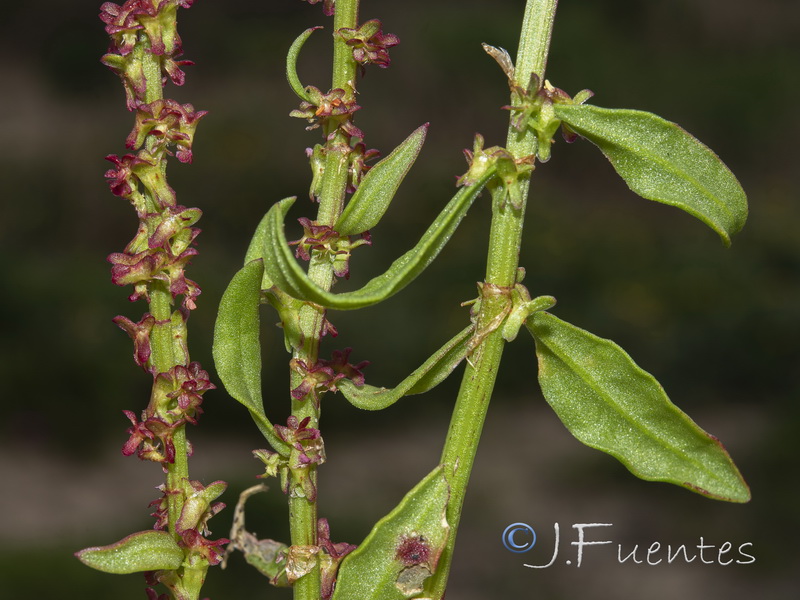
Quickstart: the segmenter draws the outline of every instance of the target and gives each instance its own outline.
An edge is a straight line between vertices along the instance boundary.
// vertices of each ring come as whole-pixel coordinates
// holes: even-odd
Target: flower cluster
[[[178,204],[175,192],[166,181],[167,158],[173,156],[183,163],[192,163],[192,147],[197,123],[207,113],[162,97],[162,88],[168,80],[180,86],[185,81],[181,67],[190,62],[177,60],[182,50],[176,27],[177,9],[190,7],[194,0],[127,0],[122,6],[107,1],[101,7],[100,17],[111,40],[108,52],[101,60],[121,77],[125,89],[127,109],[135,113],[135,123],[126,140],[127,154],[106,156],[113,166],[104,173],[112,193],[130,202],[139,218],[136,233],[123,251],[109,254],[112,283],[134,287],[129,300],[146,299],[151,306],[138,322],[119,315],[113,320],[132,339],[134,361],[152,377],[152,388],[147,408],[139,415],[129,410],[122,411],[130,422],[122,453],[159,463],[168,475],[160,498],[151,503],[156,530],[170,530],[184,554],[179,569],[147,572],[147,585],[164,584],[172,594],[159,594],[152,588],[146,589],[149,600],[172,598],[197,598],[208,566],[220,563],[227,539],[207,540],[207,521],[225,506],[216,500],[228,485],[219,480],[207,486],[189,479],[185,460],[192,450],[182,431],[186,423],[197,424],[205,391],[214,389],[207,372],[189,358],[186,322],[200,292],[199,286],[185,276],[184,270],[197,251],[193,246],[200,230],[195,227],[202,211]],[[183,296],[180,308],[171,308],[179,296]]]
[[[175,458],[175,449],[173,437],[177,428],[187,423],[196,424],[197,418],[201,412],[202,396],[207,390],[216,388],[210,381],[207,372],[203,370],[197,362],[192,362],[188,366],[176,365],[167,373],[159,373],[155,375],[153,388],[150,402],[138,421],[133,411],[123,411],[132,424],[128,430],[129,438],[123,446],[122,453],[127,456],[137,453],[140,459],[163,463],[173,463]]]
[[[121,6],[107,1],[101,7],[100,19],[107,24],[105,28],[111,39],[109,51],[102,59],[103,63],[119,75],[125,88],[127,102],[129,110],[136,110],[137,101],[144,96],[146,85],[145,73],[139,52],[146,51],[159,58],[161,68],[168,78],[176,85],[184,85],[185,75],[180,67],[194,64],[190,61],[175,60],[182,52],[180,37],[177,32],[177,7],[189,8],[193,4],[193,0],[128,0]],[[146,50],[138,43],[143,35],[147,41]]]
[[[578,92],[573,99],[564,91],[551,85],[547,80],[543,81],[533,72],[527,89],[517,85],[511,86],[514,94],[514,105],[502,107],[514,113],[510,124],[519,132],[529,128],[537,135],[537,156],[542,163],[550,159],[550,148],[553,142],[553,136],[562,124],[560,120],[556,118],[553,108],[553,104],[563,103],[570,104],[582,104],[594,95],[592,91],[586,89]],[[573,142],[576,138],[577,134],[564,125],[562,129],[564,139],[569,143]]]
[[[356,546],[345,542],[333,543],[330,538],[330,527],[326,518],[319,518],[317,524],[317,540],[320,551],[318,557],[321,575],[321,596],[323,600],[329,600],[332,596],[334,590],[339,564],[344,558],[349,553],[356,549]]]
[[[330,258],[336,277],[349,279],[349,262],[352,250],[360,245],[371,245],[371,235],[367,232],[361,233],[359,239],[351,240],[350,236],[339,235],[331,226],[317,224],[306,217],[297,219],[303,227],[304,233],[301,238],[289,243],[297,246],[296,257],[307,261],[311,259],[311,251],[317,251]]]
[[[295,497],[305,497],[311,502],[315,501],[317,492],[314,480],[308,472],[310,466],[322,464],[325,460],[325,454],[323,441],[319,429],[308,426],[311,418],[307,417],[300,421],[293,415],[288,417],[286,426],[274,425],[276,435],[289,446],[290,452],[288,456],[283,456],[270,450],[262,449],[252,451],[254,456],[262,461],[265,466],[265,473],[258,477],[264,478],[280,475],[283,492]],[[290,490],[290,478],[293,484]]]
[[[337,33],[353,51],[353,57],[360,66],[363,75],[366,64],[375,64],[382,68],[386,68],[391,64],[388,49],[399,44],[400,40],[395,34],[383,34],[381,21],[374,19],[364,22],[359,28],[340,28]]]
[[[352,348],[346,348],[341,351],[337,350],[333,351],[331,360],[321,359],[314,365],[310,366],[300,359],[293,359],[290,363],[291,368],[303,376],[302,382],[290,392],[294,400],[301,400],[310,396],[318,406],[321,394],[327,391],[337,392],[336,383],[342,379],[348,379],[358,386],[364,385],[365,378],[361,370],[369,365],[369,361],[362,361],[355,365],[348,362]]]
[[[328,138],[332,139],[337,130],[341,130],[349,139],[353,137],[363,139],[365,134],[352,123],[352,115],[361,108],[353,99],[347,99],[345,89],[336,88],[327,93],[323,92],[315,86],[309,86],[305,89],[308,99],[302,101],[299,108],[290,112],[290,116],[305,119],[310,125],[305,130],[312,130],[318,128],[322,123],[328,134]]]

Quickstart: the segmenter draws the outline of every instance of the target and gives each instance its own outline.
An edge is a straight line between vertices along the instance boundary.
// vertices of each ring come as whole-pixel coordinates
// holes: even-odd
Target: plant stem
[[[165,282],[156,281],[151,284],[149,309],[156,321],[151,334],[151,357],[156,373],[168,373],[178,362],[174,349],[172,323],[170,318],[172,309],[171,294]],[[174,432],[173,441],[175,448],[175,457],[173,463],[167,463],[167,490],[184,490],[189,477],[188,462],[188,444],[184,425],[180,425]],[[179,536],[176,530],[176,524],[184,504],[184,495],[172,493],[167,495],[168,511],[168,530],[177,540]]]
[[[316,223],[323,225],[333,225],[343,210],[348,179],[350,145],[347,137],[340,131],[326,131],[326,136],[333,134],[328,140],[325,147],[325,164]],[[352,99],[355,94],[356,65],[351,49],[335,32],[342,28],[354,28],[357,24],[359,0],[337,0],[334,18],[334,36],[332,89],[340,88],[345,90],[347,99]],[[289,496],[289,518],[292,546],[317,546],[317,509],[316,500]],[[299,315],[299,326],[302,333],[302,346],[294,351],[294,358],[301,360],[309,366],[316,364],[319,358],[319,347],[325,323],[325,310],[307,303],[301,309]],[[314,250],[308,269],[309,278],[325,290],[330,290],[334,281],[333,265],[328,256]],[[294,583],[294,600],[319,600],[321,593],[319,565]],[[311,419],[308,426],[318,428],[320,409],[309,396],[301,400],[292,400],[292,414],[300,421],[307,417]],[[316,465],[311,464],[306,473],[316,488],[317,474]],[[301,374],[292,371],[291,378],[292,389],[302,382]],[[295,489],[297,482],[290,482],[290,490]]]
[[[487,336],[475,350],[465,370],[441,459],[451,489],[446,516],[451,529],[448,541],[434,575],[426,586],[433,598],[440,599],[445,590],[466,489],[505,343],[500,330],[496,329]],[[505,288],[513,286],[516,280],[522,236],[524,211],[528,193],[529,179],[518,180],[523,201],[521,208],[516,209],[508,202],[493,199],[493,213],[486,276],[486,283]],[[525,11],[515,71],[515,82],[525,88],[533,72],[543,79],[557,4],[557,0],[528,0]],[[534,153],[535,135],[529,131],[521,133],[510,127],[506,147],[516,159],[521,158]],[[506,299],[500,295],[483,297],[477,323],[477,331],[493,322],[505,307]]]
[[[151,358],[155,373],[167,373],[181,361],[175,354],[173,324],[171,320],[172,308],[172,295],[166,283],[159,281],[152,281],[149,291],[149,311],[156,321],[150,336],[152,353]],[[188,463],[188,444],[184,425],[180,425],[174,432],[173,441],[175,448],[175,458],[173,462],[166,465],[167,473],[166,490],[171,491],[184,491],[189,476]],[[150,103],[163,98],[163,90],[160,58],[149,51],[149,39],[145,34],[141,34],[135,51],[139,52],[146,83],[145,102]],[[168,529],[177,541],[179,536],[176,530],[176,524],[181,512],[185,499],[183,493],[167,493],[168,512]],[[152,136],[147,142],[151,151],[157,142]],[[166,159],[161,162],[162,177],[166,176]],[[150,198],[150,206],[157,206],[155,199]]]

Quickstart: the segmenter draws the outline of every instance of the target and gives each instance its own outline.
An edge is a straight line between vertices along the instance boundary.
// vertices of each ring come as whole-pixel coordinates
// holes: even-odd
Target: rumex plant
[[[442,598],[446,588],[465,491],[503,351],[524,326],[534,339],[543,396],[577,440],[617,457],[631,472],[644,479],[674,483],[715,499],[746,503],[751,493],[723,446],[671,403],[661,386],[617,345],[566,322],[550,312],[557,300],[549,295],[533,296],[523,283],[526,272],[518,263],[530,179],[536,168],[549,160],[558,131],[569,144],[583,138],[598,147],[631,190],[644,198],[680,208],[713,228],[727,245],[747,218],[746,196],[734,176],[712,151],[672,122],[642,111],[602,108],[588,103],[594,94],[586,89],[571,97],[544,77],[557,0],[527,0],[516,62],[505,50],[484,44],[484,50],[497,61],[510,89],[508,136],[504,146],[487,146],[480,134],[466,154],[468,170],[457,179],[457,191],[413,247],[359,289],[334,293],[334,283],[349,278],[351,253],[372,244],[372,233],[421,151],[429,124],[422,125],[384,157],[366,145],[364,132],[355,124],[357,82],[368,68],[390,66],[390,49],[400,42],[377,18],[359,22],[359,0],[325,0],[321,9],[333,19],[333,70],[330,90],[303,84],[295,66],[305,43],[321,26],[302,32],[287,52],[287,79],[300,104],[291,114],[322,134],[320,142],[306,151],[311,170],[310,201],[317,215],[298,218],[303,234],[287,241],[283,222],[296,197],[276,202],[258,224],[240,270],[233,277],[219,305],[213,352],[218,374],[228,393],[248,410],[269,446],[252,452],[264,464],[263,478],[277,477],[289,503],[290,540],[259,539],[244,528],[245,500],[266,486],[259,485],[241,494],[229,540],[205,540],[206,520],[222,507],[213,501],[226,487],[220,481],[205,487],[188,479],[184,425],[196,422],[202,393],[213,387],[199,365],[189,362],[184,326],[200,289],[182,274],[193,247],[199,210],[179,206],[165,179],[165,159],[172,147],[181,162],[190,162],[194,126],[203,113],[161,97],[161,79],[181,83],[180,41],[174,28],[178,2],[145,0],[102,8],[113,48],[103,61],[121,75],[137,123],[126,144],[139,154],[111,158],[116,168],[108,172],[114,194],[130,199],[140,217],[139,233],[123,253],[111,255],[113,282],[134,285],[132,299],[147,298],[151,309],[137,324],[120,316],[115,320],[134,340],[136,362],[154,376],[153,396],[141,419],[126,411],[132,425],[123,452],[161,463],[168,475],[153,531],[133,535],[110,547],[87,549],[78,554],[87,564],[114,572],[148,571],[177,598],[196,598],[207,565],[221,561],[220,547],[238,551],[275,586],[291,586],[297,600]],[[362,410],[382,410],[408,395],[430,391],[464,362],[464,372],[440,459],[431,461],[433,468],[358,545],[332,541],[332,526],[319,512],[317,473],[326,460],[320,414],[332,391]],[[493,210],[486,269],[463,329],[393,388],[367,385],[359,352],[346,347],[321,356],[322,337],[336,338],[335,312],[370,307],[403,290],[436,258],[485,188]],[[260,319],[261,304],[269,304],[279,317],[290,375],[285,424],[269,421],[262,397]],[[171,303],[182,294],[184,306],[172,312]]]
[[[214,501],[227,489],[224,481],[216,481],[206,486],[189,478],[188,461],[191,451],[185,426],[198,423],[204,393],[215,387],[199,363],[191,361],[187,343],[187,322],[201,288],[185,276],[185,268],[197,252],[195,245],[201,211],[178,204],[176,193],[166,181],[167,162],[171,155],[183,163],[191,163],[195,128],[206,113],[162,96],[167,81],[180,86],[185,80],[181,67],[191,63],[177,59],[183,50],[175,25],[178,7],[189,8],[192,0],[130,0],[123,5],[103,3],[100,16],[111,39],[109,50],[101,61],[119,75],[124,86],[128,111],[134,112],[135,124],[124,145],[131,152],[121,157],[114,155],[106,157],[114,166],[105,173],[113,194],[131,202],[139,221],[136,234],[122,252],[110,254],[112,283],[121,286],[134,286],[130,301],[145,300],[149,310],[137,322],[120,315],[113,320],[133,340],[135,363],[152,377],[152,391],[146,407],[140,414],[124,411],[131,424],[121,452],[160,464],[166,479],[160,487],[162,496],[153,501],[154,530],[134,533],[111,545],[84,549],[76,555],[87,565],[112,573],[146,572],[148,585],[164,584],[176,600],[198,599],[208,566],[220,563],[227,539],[209,540],[207,521],[225,505]],[[146,588],[149,598],[162,597],[152,588]]]

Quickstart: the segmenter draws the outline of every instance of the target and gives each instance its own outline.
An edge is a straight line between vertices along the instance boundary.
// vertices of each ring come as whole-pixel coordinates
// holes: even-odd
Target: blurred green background
[[[613,460],[573,441],[537,392],[533,343],[523,335],[506,351],[466,507],[448,600],[491,598],[795,598],[798,554],[797,375],[800,326],[800,251],[795,99],[798,92],[800,5],[793,0],[562,0],[548,70],[548,79],[571,94],[590,87],[599,106],[641,108],[678,122],[714,149],[739,177],[751,201],[750,221],[729,249],[689,215],[634,197],[589,143],[556,143],[553,161],[536,169],[521,260],[530,292],[558,297],[557,315],[622,345],[699,424],[722,439],[751,485],[754,500],[744,507],[721,504],[666,485],[640,482]],[[5,5],[0,30],[0,245],[1,377],[6,390],[0,433],[0,597],[143,599],[141,577],[101,575],[80,565],[71,552],[151,527],[147,503],[158,495],[159,468],[119,454],[128,424],[121,411],[143,409],[149,381],[132,363],[129,339],[110,322],[117,313],[138,319],[145,306],[127,303],[128,291],[111,285],[105,255],[123,248],[135,231],[135,214],[104,184],[105,154],[120,153],[132,123],[118,79],[98,62],[107,45],[96,2],[51,0]],[[293,194],[301,198],[292,216],[311,216],[305,149],[319,138],[287,115],[297,102],[284,80],[284,52],[302,29],[331,21],[301,0],[205,2],[179,14],[186,58],[194,60],[185,86],[165,93],[211,113],[199,124],[193,166],[173,164],[168,175],[181,203],[203,209],[198,255],[188,274],[204,288],[190,325],[192,356],[211,371],[210,338],[219,297],[241,261],[254,226],[272,202]],[[523,0],[363,0],[362,18],[381,17],[386,31],[400,35],[390,70],[370,69],[360,85],[358,124],[384,155],[423,121],[432,123],[426,146],[384,222],[373,230],[374,246],[355,255],[351,287],[374,275],[412,244],[451,194],[476,131],[491,145],[505,142],[507,89],[499,68],[480,50],[481,41],[515,50]],[[325,398],[323,426],[329,461],[321,473],[321,514],[331,521],[334,541],[357,542],[438,459],[459,375],[435,390],[378,414],[358,412],[335,397]],[[341,335],[326,348],[354,347],[353,360],[369,359],[368,383],[392,386],[465,324],[468,312],[458,304],[476,296],[475,282],[482,279],[489,219],[488,202],[479,200],[438,261],[405,292],[372,309],[332,315]],[[189,433],[195,445],[192,476],[205,482],[228,480],[228,509],[211,522],[216,537],[225,536],[237,496],[261,470],[248,451],[264,445],[244,410],[219,390],[207,394],[200,426]],[[702,536],[711,545],[753,543],[754,565],[617,564],[615,545],[697,544]],[[527,570],[521,563],[544,564],[550,559],[554,521],[562,526],[562,558],[572,553],[573,523],[613,522],[608,550],[588,549],[581,569],[559,562],[549,569]],[[206,590],[211,598],[290,598],[288,591],[271,589],[236,556],[227,572],[211,571]],[[285,420],[287,370],[282,341],[267,315],[264,346],[267,413]],[[275,490],[252,501],[248,524],[263,537],[285,537],[284,498]],[[301,55],[301,80],[322,88],[329,86],[329,37],[317,32]],[[504,526],[519,520],[534,526],[543,542],[528,555],[511,555],[499,542]]]

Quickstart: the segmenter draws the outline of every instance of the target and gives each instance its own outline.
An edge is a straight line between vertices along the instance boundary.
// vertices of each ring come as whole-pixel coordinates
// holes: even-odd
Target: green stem
[[[449,537],[435,574],[426,586],[433,598],[440,599],[444,595],[465,494],[505,342],[498,328],[489,334],[475,350],[465,370],[441,459],[451,489],[446,518],[451,528]],[[530,182],[526,179],[518,182],[523,200],[521,209],[515,209],[510,203],[494,198],[489,251],[487,262],[486,282],[505,288],[513,286],[516,280],[522,236],[524,211]],[[557,3],[557,0],[527,0],[515,71],[515,81],[525,88],[533,72],[543,79]],[[516,159],[534,153],[535,136],[528,132],[520,133],[510,127],[506,147]],[[501,296],[488,296],[483,299],[476,330],[493,322],[504,309],[507,300]]]
[[[156,373],[168,373],[179,361],[175,355],[171,320],[172,306],[172,297],[166,283],[159,281],[154,281],[149,288],[150,302],[149,309],[156,321],[151,334],[151,359]],[[175,448],[175,458],[173,463],[167,464],[167,490],[184,490],[189,477],[188,464],[188,444],[184,425],[174,431],[173,440]],[[168,529],[177,538],[176,524],[181,512],[184,501],[183,494],[167,494],[168,510]]]
[[[175,355],[174,332],[171,320],[172,310],[172,296],[166,283],[155,280],[149,287],[149,311],[156,321],[150,336],[152,353],[151,360],[156,373],[167,373],[184,358]],[[175,458],[173,463],[167,464],[166,490],[177,490],[184,491],[189,477],[188,462],[188,443],[184,426],[180,426],[174,431],[173,440],[175,448]],[[146,35],[142,34],[136,47],[141,60],[146,82],[145,101],[150,103],[163,97],[163,90],[160,58],[149,51],[149,40]],[[168,513],[168,529],[177,540],[176,524],[184,503],[184,493],[172,493],[167,495]],[[166,160],[162,160],[160,165],[162,176],[166,177]],[[158,205],[152,197],[149,202],[153,207]],[[149,144],[155,144],[154,138]]]
[[[326,135],[334,134],[325,145],[325,166],[319,200],[317,223],[332,226],[343,210],[348,179],[349,155],[351,150],[347,136],[340,131],[325,131]],[[289,497],[289,520],[292,546],[316,546],[317,504],[304,497]],[[318,307],[306,304],[300,309],[299,322],[303,343],[293,356],[312,367],[319,360],[319,347],[325,320],[325,311]],[[346,99],[354,98],[357,67],[351,50],[340,37],[334,35],[332,89],[340,88],[346,91]],[[311,280],[324,289],[330,290],[334,281],[333,265],[328,257],[314,252],[307,271]],[[294,583],[294,600],[319,600],[321,593],[319,566]],[[359,0],[337,0],[334,18],[334,32],[342,28],[353,28],[357,26]],[[318,427],[320,410],[309,397],[303,400],[292,400],[292,414],[299,420],[310,417],[309,427]],[[310,465],[307,474],[316,488],[317,475],[316,465]],[[301,383],[303,375],[293,372],[291,376],[291,384],[293,388]],[[290,490],[298,486],[299,481],[290,481]]]

